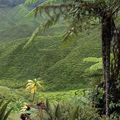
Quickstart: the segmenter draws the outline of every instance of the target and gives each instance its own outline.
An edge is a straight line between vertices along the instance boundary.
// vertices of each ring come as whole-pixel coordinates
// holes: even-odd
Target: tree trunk
[[[102,17],[102,48],[103,64],[103,70],[105,85],[104,83],[105,91],[105,113],[108,118],[109,115],[109,91],[110,83],[109,85],[110,81],[110,49],[112,38],[112,17],[107,15],[108,14],[104,14]]]

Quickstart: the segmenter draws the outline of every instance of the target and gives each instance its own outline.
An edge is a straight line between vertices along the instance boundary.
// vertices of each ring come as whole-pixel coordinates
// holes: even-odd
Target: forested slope
[[[19,80],[17,81],[32,79],[40,77],[47,83],[47,89],[66,89],[79,88],[85,86],[86,86],[86,84],[89,79],[84,77],[84,71],[89,65],[90,64],[83,63],[83,59],[87,57],[96,56],[100,56],[101,54],[99,31],[98,28],[91,30],[91,28],[88,32],[82,31],[84,32],[80,33],[78,37],[74,38],[74,41],[72,45],[68,45],[68,47],[62,46],[61,47],[62,41],[62,37],[63,33],[66,29],[66,24],[58,24],[49,29],[45,32],[44,33],[40,33],[38,37],[34,40],[25,48],[24,47],[24,46],[29,38],[28,38],[34,30],[37,25],[39,24],[39,20],[36,20],[32,17],[25,17],[28,11],[22,6],[11,8],[0,8],[0,18],[2,22],[2,24],[0,21],[0,25],[2,29],[0,29],[0,79],[11,80]],[[20,11],[23,10],[22,12]],[[18,12],[19,14],[16,13]],[[89,31],[89,36],[88,34]]]

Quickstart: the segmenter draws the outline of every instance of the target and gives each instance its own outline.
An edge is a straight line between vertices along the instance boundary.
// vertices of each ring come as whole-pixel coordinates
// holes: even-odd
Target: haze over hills
[[[23,5],[18,5],[20,6],[12,7],[8,7],[0,8],[0,22],[1,20],[0,25],[0,40],[11,39],[21,38],[30,36],[39,23],[39,22],[36,21],[34,17],[26,17],[26,16],[28,13],[29,12],[27,8]]]
[[[6,1],[8,0],[3,1],[5,0],[0,0],[0,22],[1,20],[0,25],[0,40],[4,40],[8,39],[12,38],[10,39],[22,38],[30,36],[37,26],[39,25],[41,20],[40,19],[36,19],[32,16],[28,16],[28,15],[30,11],[30,9],[23,4],[21,4],[23,0],[10,0]],[[4,7],[1,6],[3,5]],[[41,3],[41,0],[40,1]]]

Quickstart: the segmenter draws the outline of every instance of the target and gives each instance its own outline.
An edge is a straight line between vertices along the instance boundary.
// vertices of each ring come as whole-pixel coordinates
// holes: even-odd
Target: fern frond
[[[90,67],[85,70],[85,72],[94,72],[98,70],[102,70],[102,58],[93,57],[89,57],[84,59],[83,58],[83,62],[88,62],[86,63],[90,62],[94,63],[94,64],[90,66]]]
[[[64,3],[67,2],[71,2],[73,0],[44,0],[42,3],[46,2],[50,4],[54,4],[64,2]],[[25,0],[25,4],[28,5],[33,4],[39,2],[39,0]]]
[[[94,63],[98,62],[102,62],[102,58],[92,57],[87,57],[89,58],[85,58],[84,57],[83,62],[94,62]]]
[[[41,27],[41,24],[40,26],[36,28],[32,35],[25,45],[23,46],[23,50],[24,49],[32,42],[39,32]]]
[[[28,5],[36,3],[38,0],[25,0],[25,4]]]

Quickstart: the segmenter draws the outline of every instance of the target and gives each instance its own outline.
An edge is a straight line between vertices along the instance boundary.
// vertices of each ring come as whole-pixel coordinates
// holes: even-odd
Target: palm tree
[[[120,30],[118,29],[117,28],[115,23],[119,14],[120,8],[120,0],[87,0],[89,1],[83,0],[56,0],[45,0],[45,2],[36,7],[33,11],[35,12],[35,17],[39,14],[46,13],[49,19],[47,21],[43,26],[43,30],[54,24],[59,20],[60,16],[66,16],[71,19],[70,29],[65,33],[64,40],[65,41],[71,36],[78,33],[81,28],[85,28],[84,27],[85,24],[82,23],[87,23],[91,24],[90,21],[95,20],[97,17],[100,21],[101,25],[101,35],[102,49],[103,69],[104,81],[105,101],[105,106],[104,104],[105,110],[104,112],[108,117],[110,113],[109,107],[111,100],[110,101],[110,96],[112,96],[114,102],[119,98],[119,94],[120,88],[118,89],[117,90],[116,84],[119,78],[120,68],[120,63],[119,65],[120,59],[120,52],[119,45],[120,47],[119,38]],[[114,57],[112,61],[110,61],[110,57],[111,49],[112,47],[112,53]],[[35,32],[28,43],[36,36],[37,32]],[[42,29],[40,28],[39,27],[38,31]],[[56,4],[51,4],[51,3],[55,3]],[[28,0],[26,1],[30,1],[32,0]],[[37,0],[33,0],[34,2]],[[51,15],[51,11],[53,11],[52,13]]]
[[[43,86],[43,82],[36,79],[32,80],[28,80],[27,84],[26,85],[26,90],[28,90],[32,95],[33,93],[33,97],[32,101],[34,102],[35,96],[38,89],[43,90],[44,89]]]

